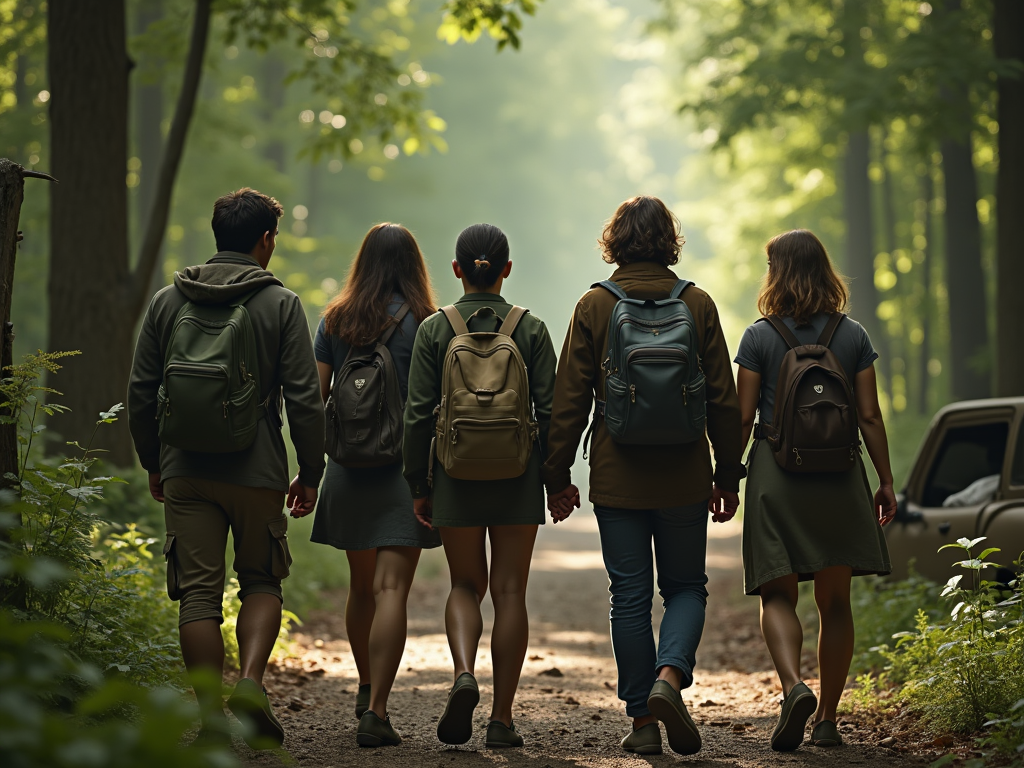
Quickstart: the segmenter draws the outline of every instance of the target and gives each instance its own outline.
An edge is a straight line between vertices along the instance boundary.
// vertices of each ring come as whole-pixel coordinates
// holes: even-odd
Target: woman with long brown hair
[[[350,468],[329,460],[310,539],[345,550],[351,570],[345,616],[347,632],[359,675],[355,715],[360,718],[357,740],[363,746],[395,745],[401,742],[387,716],[387,701],[405,648],[407,599],[421,550],[440,546],[440,536],[415,522],[412,497],[403,475],[401,460],[381,467]],[[332,388],[332,380],[352,351],[369,348],[394,328],[385,344],[391,355],[404,403],[408,390],[408,377],[413,344],[419,323],[435,312],[433,293],[423,256],[411,232],[398,224],[384,223],[369,229],[351,266],[343,289],[326,307],[314,341],[322,396],[326,404]]]
[[[844,314],[849,294],[817,236],[806,230],[795,230],[775,236],[767,245],[768,268],[757,304],[763,317],[746,330],[736,354],[743,446],[754,432],[754,443],[749,454],[743,525],[743,552],[745,593],[761,597],[761,628],[783,689],[782,714],[770,742],[773,750],[794,750],[803,742],[806,723],[813,716],[812,745],[827,747],[842,744],[836,725],[836,710],[848,675],[855,640],[850,598],[851,576],[889,573],[891,568],[882,527],[895,516],[896,506],[887,440],[878,400],[873,362],[878,357],[864,328]],[[858,430],[879,478],[879,487],[872,497],[856,437],[839,453],[848,467],[827,466],[828,471],[802,471],[798,448],[795,467],[778,455],[790,409],[795,393],[810,391],[824,396],[803,409],[800,418],[811,436],[816,413],[850,410],[841,400],[851,392],[857,423],[848,422],[853,434]],[[800,664],[803,630],[796,612],[799,581],[812,580],[820,621],[818,649],[820,701],[801,680]],[[827,347],[840,369],[821,373],[823,382],[833,381],[838,396],[831,395],[828,382],[803,391],[792,385],[793,355],[782,365],[791,348],[805,350],[804,358],[831,362],[815,344]]]

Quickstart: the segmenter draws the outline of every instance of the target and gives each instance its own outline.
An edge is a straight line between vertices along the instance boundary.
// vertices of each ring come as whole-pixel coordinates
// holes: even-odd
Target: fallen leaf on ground
[[[540,672],[540,674],[546,676],[559,678],[564,676],[561,670],[554,666],[553,668]]]

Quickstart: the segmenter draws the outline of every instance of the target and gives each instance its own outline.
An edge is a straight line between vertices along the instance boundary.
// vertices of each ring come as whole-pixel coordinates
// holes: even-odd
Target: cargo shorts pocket
[[[166,562],[167,584],[167,592],[170,599],[174,601],[180,600],[182,594],[180,584],[180,567],[177,559],[175,532],[167,532],[163,553]]]
[[[289,575],[292,558],[287,540],[287,519],[284,515],[268,524],[271,536],[272,558],[272,573],[275,578],[284,579]]]

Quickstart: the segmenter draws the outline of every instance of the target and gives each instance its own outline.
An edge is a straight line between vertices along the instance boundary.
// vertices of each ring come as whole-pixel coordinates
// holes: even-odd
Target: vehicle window
[[[1012,463],[1011,474],[1011,484],[1015,486],[1024,486],[1024,422],[1019,427]]]
[[[963,491],[976,482],[1001,474],[1009,430],[1008,421],[951,428],[945,433],[942,444],[930,469],[921,502],[925,507],[940,507],[950,497]]]

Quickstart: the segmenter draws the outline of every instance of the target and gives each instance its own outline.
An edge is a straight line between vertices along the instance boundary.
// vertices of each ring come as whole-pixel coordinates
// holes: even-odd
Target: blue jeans
[[[647,698],[661,668],[667,665],[682,670],[684,689],[692,684],[696,650],[701,638],[705,617],[707,576],[705,570],[708,516],[705,502],[674,508],[642,510],[595,507],[605,565],[610,579],[611,606],[610,615],[612,645],[618,672],[618,697],[625,702],[627,716],[638,717],[649,715]],[[665,610],[656,651],[651,615],[655,559],[657,563],[657,579]]]

